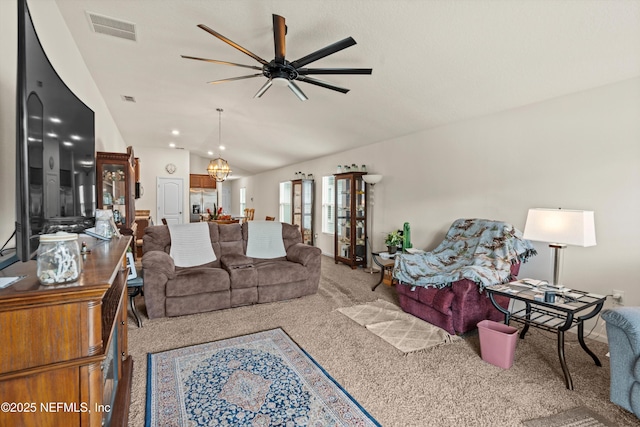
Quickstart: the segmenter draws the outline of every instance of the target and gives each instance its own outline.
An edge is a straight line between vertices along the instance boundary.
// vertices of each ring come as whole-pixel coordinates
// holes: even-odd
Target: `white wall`
[[[431,249],[441,240],[452,221],[461,217],[480,217],[508,221],[523,231],[528,208],[539,207],[595,210],[598,246],[588,248],[567,247],[564,259],[564,281],[567,286],[605,294],[616,288],[625,291],[625,305],[640,305],[640,294],[637,284],[640,279],[640,224],[638,217],[640,207],[640,78],[631,80],[452,125],[430,130],[246,178],[233,182],[233,194],[236,198],[241,186],[247,187],[247,198],[253,197],[257,217],[277,211],[278,182],[291,179],[296,171],[315,174],[316,179],[315,228],[320,233],[321,215],[321,177],[335,172],[337,164],[366,164],[369,171],[382,174],[384,179],[375,187],[374,248],[383,248],[384,233],[410,221],[414,247]],[[520,277],[551,278],[550,252],[547,245],[535,243],[540,254],[522,268]],[[326,253],[333,253],[333,236],[320,234],[316,244]]]
[[[51,63],[62,79],[73,92],[95,112],[96,151],[125,152],[128,144],[123,139],[76,46],[54,1],[28,1],[33,21],[40,40]],[[0,182],[4,183],[0,187],[0,222],[0,239],[3,243],[13,233],[15,218],[15,189],[16,103],[17,37],[17,1],[0,0],[0,92]],[[12,241],[8,246],[14,246]]]
[[[183,223],[189,223],[189,188],[190,158],[189,151],[185,150],[178,150],[170,148],[164,149],[153,148],[140,146],[141,147],[134,147],[134,153],[140,160],[140,182],[145,191],[142,197],[136,200],[136,210],[150,210],[153,220],[155,224],[161,224],[161,218],[156,218],[157,204],[157,177],[162,177],[179,178],[183,180],[184,199],[183,210]],[[165,168],[168,163],[172,163],[176,166],[176,170],[173,174],[169,174]]]

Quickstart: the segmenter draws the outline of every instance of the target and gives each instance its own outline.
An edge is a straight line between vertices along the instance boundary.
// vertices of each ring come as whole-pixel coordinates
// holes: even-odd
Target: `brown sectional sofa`
[[[209,223],[210,240],[216,256],[216,261],[200,266],[183,268],[175,266],[170,255],[171,239],[168,227],[164,225],[147,227],[143,239],[143,251],[142,264],[144,275],[144,297],[149,318],[185,315],[245,305],[285,300],[317,293],[320,277],[321,249],[303,244],[299,228],[282,222],[282,237],[287,257],[268,259],[251,258],[246,256],[248,225]]]

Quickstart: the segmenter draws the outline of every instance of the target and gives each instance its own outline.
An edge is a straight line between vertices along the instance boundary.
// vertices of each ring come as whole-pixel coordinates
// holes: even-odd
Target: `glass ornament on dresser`
[[[58,232],[53,234],[45,234],[40,236],[40,243],[37,252],[37,276],[41,283],[45,285],[52,285],[73,282],[78,279],[82,270],[82,260],[80,250],[77,239],[79,235],[72,233]]]

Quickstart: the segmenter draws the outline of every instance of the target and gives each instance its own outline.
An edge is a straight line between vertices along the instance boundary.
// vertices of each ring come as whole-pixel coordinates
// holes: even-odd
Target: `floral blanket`
[[[478,284],[481,292],[485,287],[510,281],[511,265],[520,262],[525,262],[537,253],[530,242],[522,238],[522,233],[509,223],[480,219],[458,219],[451,226],[444,240],[431,252],[408,254],[404,253],[396,255],[393,277],[403,283],[412,286],[433,287],[442,288],[462,279],[468,279]]]

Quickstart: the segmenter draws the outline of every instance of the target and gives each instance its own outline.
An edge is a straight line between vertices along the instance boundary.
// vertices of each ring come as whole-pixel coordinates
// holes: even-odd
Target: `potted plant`
[[[210,221],[214,221],[217,220],[222,210],[222,208],[218,208],[216,203],[214,203],[214,207],[213,212],[208,208],[207,207],[207,212],[209,215],[209,219]]]
[[[393,254],[397,251],[398,245],[399,245],[403,242],[402,236],[398,231],[394,231],[389,233],[388,233],[385,240],[385,243],[387,246],[389,254]]]

